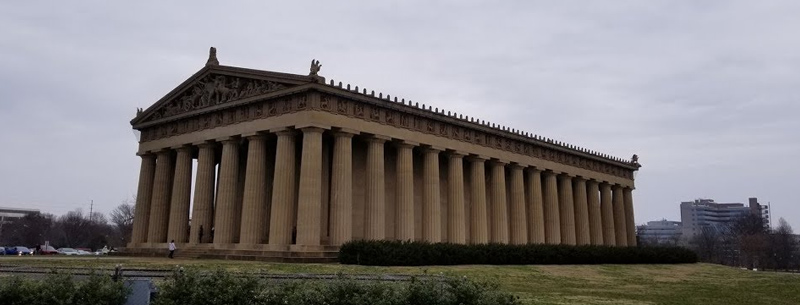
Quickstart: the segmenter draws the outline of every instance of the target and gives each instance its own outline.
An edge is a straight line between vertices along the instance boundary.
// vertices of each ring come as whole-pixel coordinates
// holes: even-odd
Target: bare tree
[[[51,214],[36,212],[15,220],[10,224],[6,226],[0,241],[3,245],[15,245],[32,247],[44,244],[44,242],[52,240],[55,236],[55,217]]]
[[[131,203],[136,201],[133,199],[132,201],[126,200],[124,201],[116,208],[110,213],[111,222],[114,226],[121,239],[122,245],[127,244],[130,239],[132,231],[134,214],[135,214],[135,206]]]
[[[768,243],[768,250],[766,254],[769,258],[768,259],[770,267],[776,270],[787,270],[797,268],[798,260],[798,245],[796,240],[793,236],[793,231],[790,225],[782,218],[780,218],[778,227],[771,233]]]
[[[86,246],[86,242],[89,238],[91,224],[88,218],[84,216],[82,209],[77,209],[59,217],[58,221],[62,236],[60,243],[62,246],[71,247],[81,247]]]
[[[734,243],[737,245],[741,255],[739,258],[739,264],[751,269],[759,268],[764,259],[764,254],[767,248],[768,231],[761,216],[756,214],[750,214],[748,213],[733,222],[730,228]]]
[[[690,242],[691,245],[699,256],[700,261],[716,263],[721,263],[721,258],[722,254],[720,252],[722,244],[722,235],[716,226],[704,226],[699,233],[694,236]]]

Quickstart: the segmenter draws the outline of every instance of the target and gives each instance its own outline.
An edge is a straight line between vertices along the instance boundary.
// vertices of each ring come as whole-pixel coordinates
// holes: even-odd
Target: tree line
[[[689,247],[695,251],[701,261],[760,270],[800,270],[800,248],[797,236],[793,234],[791,226],[781,217],[777,228],[771,229],[765,225],[763,218],[755,214],[748,214],[727,225],[703,227],[701,231],[689,240]]]
[[[111,248],[124,247],[129,241],[132,230],[134,211],[134,204],[126,200],[109,213],[108,217],[100,212],[84,213],[80,208],[60,216],[38,212],[29,214],[23,217],[0,224],[0,246],[20,246],[33,247],[39,245],[43,245],[46,241],[55,248],[65,247],[76,248],[88,248],[94,251],[106,246]]]

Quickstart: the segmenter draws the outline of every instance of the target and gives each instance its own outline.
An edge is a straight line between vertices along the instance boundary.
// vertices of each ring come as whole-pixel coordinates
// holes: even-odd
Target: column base
[[[292,252],[316,252],[325,251],[325,246],[319,245],[290,245],[289,247],[289,251]]]

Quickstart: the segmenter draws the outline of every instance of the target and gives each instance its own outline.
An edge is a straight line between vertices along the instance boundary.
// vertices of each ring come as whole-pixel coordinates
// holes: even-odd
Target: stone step
[[[286,262],[309,263],[337,263],[338,251],[283,251],[232,249],[215,249],[208,247],[187,247],[177,249],[174,256],[175,258],[218,259],[243,260],[271,262]],[[129,248],[120,255],[125,255],[145,257],[166,257],[168,254],[168,250],[159,248]]]

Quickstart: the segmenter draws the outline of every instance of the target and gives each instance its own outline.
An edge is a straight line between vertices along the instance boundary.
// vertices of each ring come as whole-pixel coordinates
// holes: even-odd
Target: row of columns
[[[132,243],[164,243],[169,238],[181,242],[209,242],[213,236],[214,244],[250,244],[291,245],[296,226],[296,245],[321,246],[323,169],[322,127],[301,127],[302,139],[299,174],[296,170],[296,130],[278,130],[274,162],[267,162],[267,142],[263,134],[248,135],[246,163],[240,161],[238,137],[222,140],[222,155],[215,187],[215,155],[213,143],[197,144],[198,160],[191,232],[188,232],[193,147],[187,146],[142,156],[142,161]],[[401,141],[396,143],[396,203],[394,235],[397,240],[413,240],[420,229],[423,241],[442,242],[440,178],[440,154],[448,155],[446,241],[454,243],[532,243],[627,246],[636,244],[631,189],[620,186],[501,161],[447,151],[429,146],[421,146],[423,154],[421,228],[415,227],[414,179],[413,148],[419,144]],[[353,238],[353,132],[335,131],[330,187],[330,245],[339,245]],[[384,147],[389,138],[369,135],[367,142],[365,181],[364,239],[385,239],[386,192]],[[466,218],[464,167],[470,176],[470,219]],[[485,172],[487,162],[490,168],[488,197]]]

